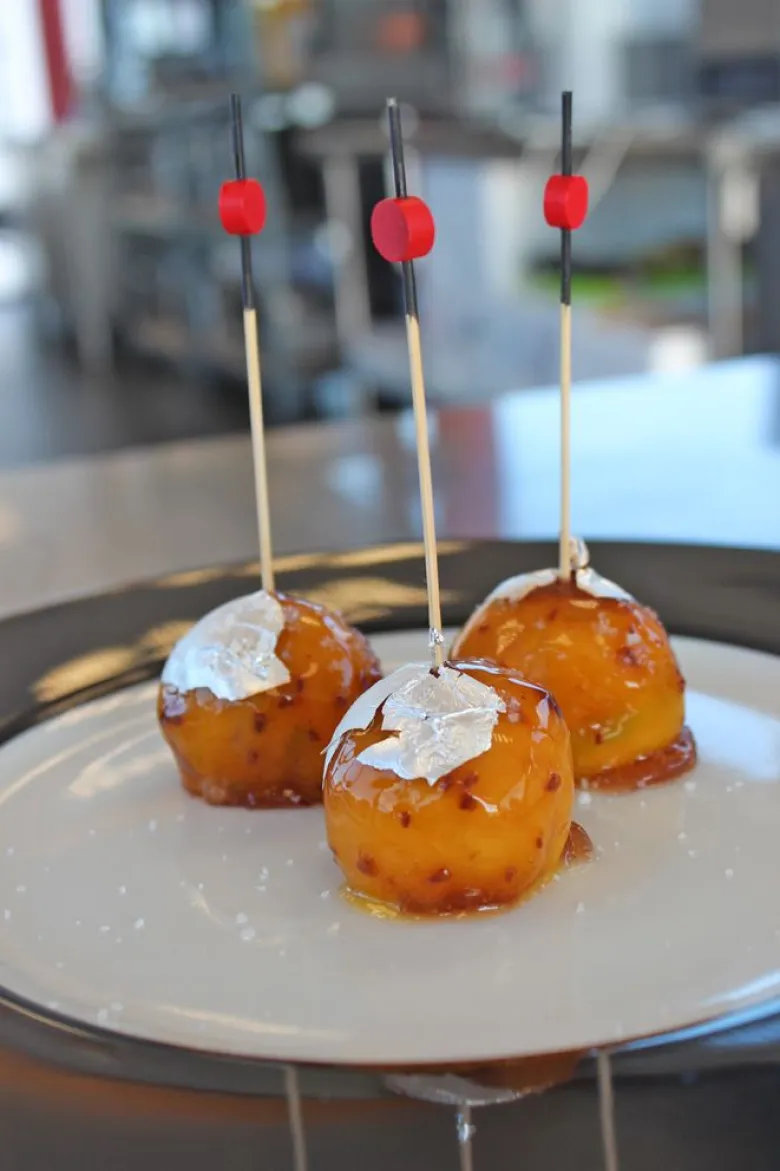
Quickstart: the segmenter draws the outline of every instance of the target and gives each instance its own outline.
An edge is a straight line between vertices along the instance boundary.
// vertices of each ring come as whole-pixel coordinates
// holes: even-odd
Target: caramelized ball
[[[346,709],[368,687],[381,677],[379,665],[366,638],[337,614],[311,602],[276,593],[284,613],[284,624],[276,645],[276,654],[290,673],[290,682],[239,700],[220,699],[205,687],[183,692],[163,682],[158,694],[158,715],[163,735],[175,755],[185,789],[212,804],[268,807],[309,805],[322,801],[322,753]]]
[[[693,766],[696,751],[690,733],[684,727],[684,682],[664,628],[656,614],[629,597],[596,597],[568,582],[556,582],[533,590],[521,598],[495,597],[478,609],[454,644],[453,653],[465,657],[481,657],[493,661],[548,689],[556,697],[570,730],[576,778],[590,787],[635,788],[669,778]]]
[[[515,902],[548,880],[559,865],[569,834],[574,788],[569,734],[555,702],[545,691],[522,680],[516,673],[483,663],[452,662],[450,666],[495,689],[506,707],[493,728],[491,748],[431,784],[424,779],[404,780],[391,771],[381,771],[357,759],[365,749],[388,736],[382,729],[381,705],[369,727],[345,731],[327,765],[324,786],[328,842],[352,892],[412,914],[442,914],[504,906]]]

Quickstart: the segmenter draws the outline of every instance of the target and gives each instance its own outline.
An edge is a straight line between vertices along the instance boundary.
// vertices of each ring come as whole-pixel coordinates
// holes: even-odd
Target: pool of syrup
[[[697,756],[696,744],[691,730],[685,726],[676,740],[656,752],[640,757],[626,765],[607,770],[592,777],[579,780],[579,787],[589,790],[615,792],[631,792],[671,781],[695,767]]]

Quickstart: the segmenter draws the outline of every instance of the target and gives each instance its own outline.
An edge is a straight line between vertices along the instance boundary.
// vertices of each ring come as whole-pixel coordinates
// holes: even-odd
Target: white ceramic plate
[[[780,658],[715,644],[678,638],[675,644],[689,683],[688,716],[699,745],[700,764],[689,779],[637,795],[580,797],[576,815],[598,846],[595,861],[564,874],[527,904],[500,916],[428,923],[375,920],[342,901],[339,872],[325,847],[321,810],[259,812],[211,809],[185,795],[155,724],[153,684],[141,686],[68,712],[0,747],[0,984],[11,994],[80,1022],[151,1040],[250,1057],[351,1064],[453,1063],[600,1046],[689,1026],[756,1005],[780,994],[780,902],[777,895],[780,834]],[[420,655],[422,636],[418,632],[374,639],[387,668]]]

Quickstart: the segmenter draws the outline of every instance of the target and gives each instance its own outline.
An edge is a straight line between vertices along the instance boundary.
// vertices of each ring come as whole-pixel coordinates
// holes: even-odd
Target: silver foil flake
[[[587,546],[581,538],[572,538],[570,545],[572,570],[577,587],[582,591],[596,598],[608,598],[633,601],[633,596],[613,582],[605,578],[589,567],[589,554]],[[488,597],[483,605],[499,599],[518,601],[537,589],[550,585],[559,580],[559,572],[555,569],[542,569],[507,579],[496,587]]]
[[[344,715],[335,730],[325,753],[324,769],[328,768],[331,760],[343,736],[348,732],[360,729],[366,729],[371,725],[384,701],[407,679],[417,678],[422,673],[430,670],[430,664],[418,663],[409,663],[379,680],[357,698]]]
[[[262,590],[233,600],[205,615],[174,647],[163,670],[161,681],[183,692],[205,687],[218,698],[230,701],[241,700],[289,682],[290,673],[275,653],[278,639],[284,625],[284,611],[276,597]]]
[[[422,778],[432,785],[447,773],[486,752],[491,746],[493,729],[505,706],[495,689],[466,674],[445,665],[433,671],[428,667],[419,667],[412,676],[407,675],[385,700],[382,710],[382,730],[393,734],[361,752],[357,760],[380,770],[388,770],[405,780]]]

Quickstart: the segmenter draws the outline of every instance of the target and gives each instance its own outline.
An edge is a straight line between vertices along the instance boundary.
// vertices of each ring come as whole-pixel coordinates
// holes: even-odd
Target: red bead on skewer
[[[266,197],[261,185],[256,179],[244,178],[227,181],[222,184],[219,195],[219,214],[222,225],[229,234],[244,236],[259,234],[265,225],[266,215]]]
[[[588,204],[588,183],[583,175],[554,174],[549,178],[545,187],[543,209],[546,222],[549,226],[564,230],[575,230],[581,226],[587,216]]]
[[[425,202],[416,195],[384,199],[375,206],[371,219],[371,234],[374,245],[382,257],[390,262],[402,263],[425,257],[432,249],[435,238],[435,225],[432,213]]]

